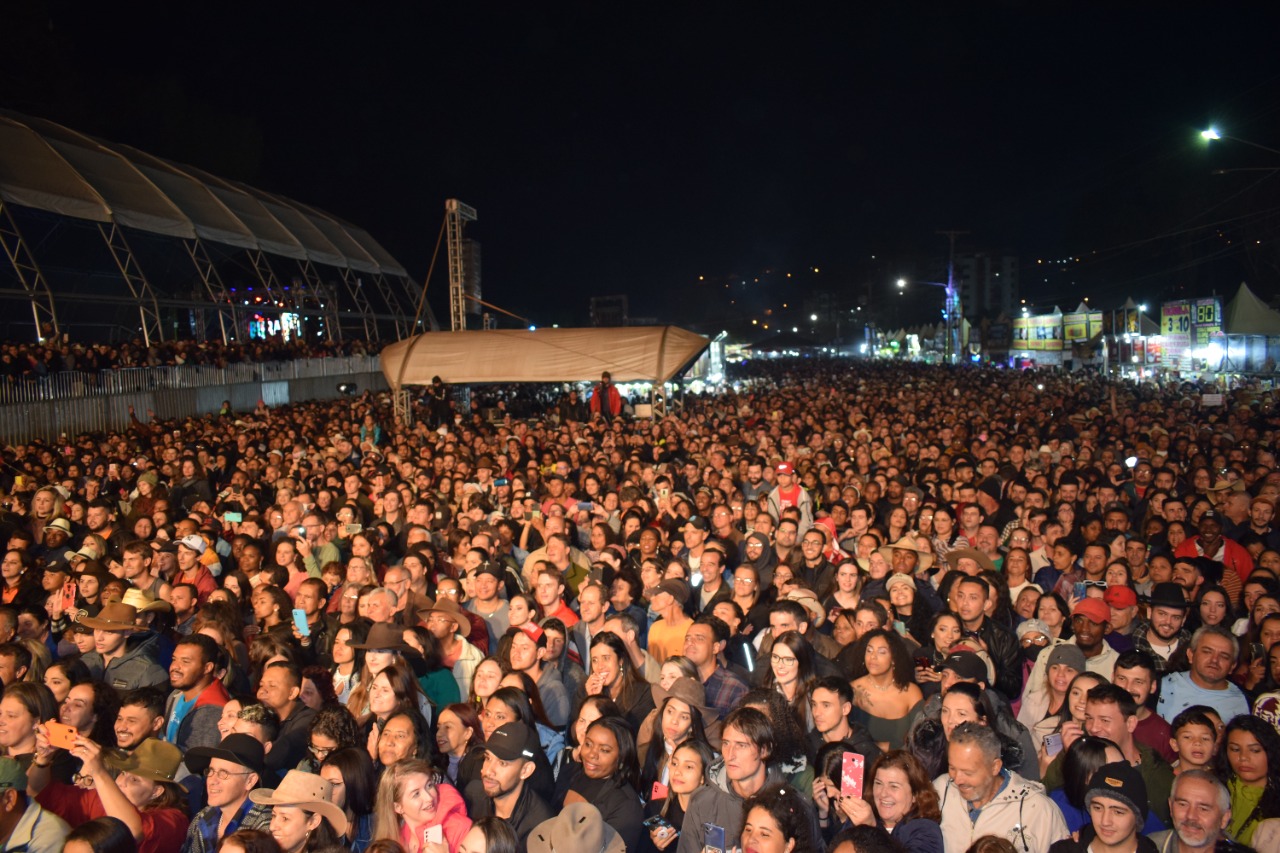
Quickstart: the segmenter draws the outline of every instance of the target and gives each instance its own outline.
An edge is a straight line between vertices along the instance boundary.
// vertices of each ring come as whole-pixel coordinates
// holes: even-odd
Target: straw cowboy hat
[[[932,567],[934,559],[933,551],[926,547],[921,547],[912,536],[904,536],[896,542],[882,547],[878,550],[885,559],[892,564],[893,550],[905,550],[912,551],[918,554],[917,571],[924,571]]]
[[[339,836],[345,835],[348,827],[348,821],[345,812],[331,801],[331,784],[318,775],[297,770],[290,770],[276,789],[262,788],[254,789],[248,794],[251,802],[260,805],[297,807],[320,815],[329,821]]]

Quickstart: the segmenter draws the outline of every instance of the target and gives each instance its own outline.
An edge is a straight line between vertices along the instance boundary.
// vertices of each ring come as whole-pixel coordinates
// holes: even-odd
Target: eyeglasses
[[[204,775],[206,779],[224,782],[233,777],[251,775],[254,771],[233,772],[222,769],[218,769],[206,768]]]
[[[784,657],[776,654],[772,654],[771,659],[774,665],[781,666],[788,666],[797,664],[798,660],[796,657]]]
[[[311,743],[308,748],[309,752],[319,760],[323,761],[330,754],[336,750],[336,748],[321,747]]]

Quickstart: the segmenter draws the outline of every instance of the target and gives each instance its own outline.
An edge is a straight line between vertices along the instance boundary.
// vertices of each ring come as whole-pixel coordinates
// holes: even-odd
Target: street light
[[[954,285],[954,278],[949,266],[949,282],[937,282],[917,280],[913,283],[943,288],[946,294],[943,312],[945,330],[944,347],[944,361],[949,364],[953,364],[960,347],[959,336],[959,328],[956,322],[959,309],[958,293]],[[896,283],[899,288],[905,290],[908,282],[905,278],[899,278]]]
[[[1227,134],[1223,134],[1216,127],[1210,127],[1200,133],[1201,138],[1207,143],[1219,140],[1229,140],[1256,148],[1275,154],[1280,155],[1280,150],[1245,139]]]

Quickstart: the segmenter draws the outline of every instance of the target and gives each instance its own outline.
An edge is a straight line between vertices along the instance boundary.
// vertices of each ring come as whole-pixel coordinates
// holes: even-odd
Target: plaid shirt
[[[210,806],[201,810],[191,821],[181,853],[214,853],[220,840],[217,833],[222,814],[221,809]],[[273,811],[270,806],[254,804],[246,798],[235,816],[228,825],[224,837],[232,834],[239,829],[257,829],[268,832]]]
[[[740,677],[729,671],[722,665],[717,664],[716,668],[704,683],[707,704],[716,710],[722,719],[731,711],[749,690],[748,686]]]
[[[1190,646],[1191,632],[1185,629],[1181,630],[1176,641],[1176,645],[1168,660],[1153,649],[1148,639],[1149,622],[1139,621],[1135,626],[1132,635],[1134,642],[1134,650],[1149,653],[1153,659],[1159,674],[1187,671],[1190,667],[1186,652]]]

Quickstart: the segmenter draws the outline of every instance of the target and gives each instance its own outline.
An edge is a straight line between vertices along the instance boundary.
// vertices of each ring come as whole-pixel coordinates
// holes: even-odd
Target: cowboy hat
[[[170,603],[162,599],[157,599],[151,591],[133,588],[125,591],[122,599],[123,603],[134,607],[138,613],[143,613],[159,611],[166,612],[173,612],[173,607]]]
[[[995,564],[988,555],[976,549],[966,547],[947,552],[946,559],[952,570],[957,569],[960,558],[968,558],[974,560],[982,571],[996,571]]]
[[[103,606],[96,617],[86,617],[79,620],[80,624],[94,629],[118,632],[134,632],[144,630],[136,622],[137,611],[135,607],[121,602],[111,602]]]
[[[531,853],[625,853],[626,847],[624,840],[603,818],[596,806],[585,802],[574,802],[567,805],[557,816],[537,825],[527,839],[527,850]]]
[[[391,650],[403,653],[417,651],[403,641],[405,628],[399,625],[379,622],[374,624],[370,629],[364,643],[350,644],[350,648],[366,650]]]
[[[670,687],[665,689],[659,684],[653,684],[651,688],[655,706],[661,707],[662,702],[669,698],[676,698],[701,712],[704,726],[718,719],[719,713],[707,704],[704,686],[695,679],[687,677],[681,677],[674,680]]]
[[[802,605],[810,615],[810,622],[813,628],[821,627],[825,620],[825,610],[812,590],[801,588],[792,590],[786,594],[785,599]]]
[[[185,791],[185,787],[176,782],[175,775],[183,760],[183,753],[174,745],[153,737],[147,737],[130,753],[104,750],[103,762],[108,766],[151,781],[175,783]]]
[[[346,834],[348,822],[345,812],[331,801],[331,784],[317,774],[290,769],[276,789],[258,788],[251,791],[248,796],[251,802],[260,805],[297,807],[319,815],[328,820],[340,837]]]
[[[917,571],[925,571],[933,566],[934,556],[932,549],[920,546],[913,537],[904,535],[898,541],[880,548],[879,550],[886,560],[892,563],[893,550],[909,550],[918,554]]]

